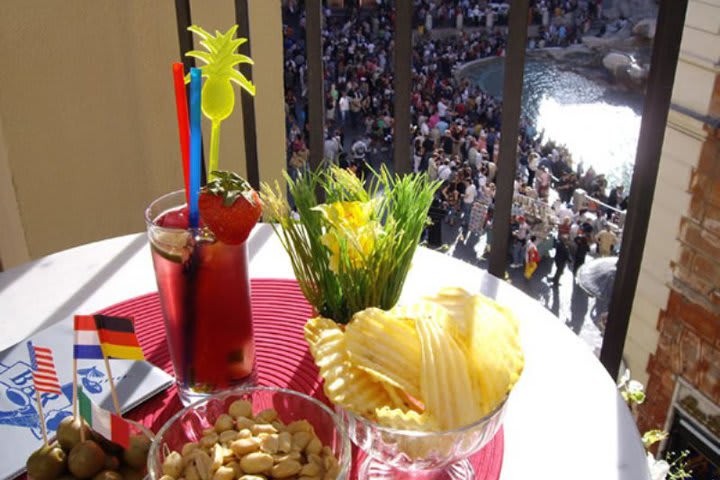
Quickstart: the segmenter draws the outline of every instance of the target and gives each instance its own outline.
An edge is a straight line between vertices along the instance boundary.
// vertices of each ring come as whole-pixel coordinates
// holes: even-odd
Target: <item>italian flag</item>
[[[127,449],[129,446],[129,424],[120,416],[112,413],[101,408],[91,401],[82,389],[78,389],[79,412],[81,417],[87,422],[91,429],[105,438]]]

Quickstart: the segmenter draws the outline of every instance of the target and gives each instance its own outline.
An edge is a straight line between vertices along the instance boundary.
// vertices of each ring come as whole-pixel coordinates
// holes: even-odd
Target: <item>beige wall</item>
[[[656,350],[658,339],[657,321],[660,311],[666,307],[672,278],[671,261],[677,260],[680,244],[677,239],[681,216],[686,213],[690,200],[689,186],[692,169],[697,166],[702,144],[708,135],[702,123],[672,110],[669,115],[644,254],[625,347],[625,359],[634,377],[646,384],[648,376],[646,369],[649,355]],[[672,98],[673,103],[686,107],[702,115],[710,114],[710,102],[720,63],[720,2],[710,2],[699,0],[691,0],[689,4]]]
[[[260,180],[271,183],[282,180],[281,172],[286,166],[285,142],[283,50],[282,26],[280,0],[250,0],[250,23],[253,57],[255,62],[254,79],[257,89],[255,110],[257,129]]]
[[[84,243],[144,229],[141,213],[149,201],[164,192],[181,187],[182,183],[170,64],[179,58],[174,2],[135,0],[63,0],[3,0],[0,18],[0,114],[0,218],[0,256],[6,268],[36,257]],[[262,180],[278,178],[283,163],[282,48],[280,0],[251,2],[251,36],[258,93],[259,146]],[[238,100],[236,114],[223,125],[221,141],[221,167],[245,173],[241,115]],[[228,29],[234,22],[233,0],[193,0],[193,20],[206,27]]]

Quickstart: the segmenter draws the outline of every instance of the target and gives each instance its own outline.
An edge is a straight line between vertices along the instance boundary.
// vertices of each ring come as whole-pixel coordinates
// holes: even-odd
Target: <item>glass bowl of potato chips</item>
[[[448,431],[428,431],[406,430],[381,425],[362,416],[344,411],[350,438],[366,455],[366,459],[359,468],[359,479],[413,479],[454,480],[475,478],[473,467],[468,458],[479,451],[491,441],[502,425],[506,402],[504,401],[488,415],[469,425]]]
[[[360,478],[375,479],[474,479],[473,469],[467,458],[485,446],[495,435],[501,426],[507,400],[524,369],[524,357],[520,342],[518,321],[511,310],[484,296],[453,287],[440,290],[437,294],[386,310],[370,307],[355,313],[347,325],[339,325],[328,318],[318,317],[308,320],[303,331],[323,382],[324,392],[346,419],[351,440],[369,456],[360,469]]]
[[[151,446],[148,458],[148,472],[151,480],[211,480],[301,478],[343,480],[349,477],[351,465],[351,445],[343,420],[320,401],[299,392],[271,387],[245,387],[214,395],[190,405],[176,414],[161,428]]]

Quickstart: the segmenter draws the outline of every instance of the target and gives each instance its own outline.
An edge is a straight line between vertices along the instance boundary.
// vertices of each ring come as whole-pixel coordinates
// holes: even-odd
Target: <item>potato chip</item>
[[[430,297],[426,297],[425,300],[445,308],[452,319],[456,323],[459,335],[461,339],[466,338],[471,334],[474,311],[473,296],[461,287],[447,287],[442,289],[435,295]]]
[[[414,326],[415,322],[422,319],[433,318],[443,329],[449,329],[452,334],[459,336],[460,334],[457,323],[446,308],[437,302],[426,300],[421,300],[409,305],[395,306],[389,313],[405,319],[410,324]]]
[[[310,320],[305,328],[305,335],[322,377],[326,394],[335,403],[357,414],[393,428],[423,431],[447,430],[468,425],[479,420],[498,406],[518,380],[524,365],[523,354],[519,342],[518,323],[510,310],[481,295],[473,295],[461,288],[444,288],[435,295],[410,305],[396,307],[388,312],[372,307],[357,313],[344,330],[332,321],[320,317]],[[400,449],[408,455],[421,457],[429,452],[437,452],[445,446],[414,437]]]
[[[435,318],[430,317],[416,321],[416,327],[421,345],[421,380],[422,397],[427,411],[432,413],[442,430],[457,428],[472,423],[482,417],[482,406],[473,389],[466,354],[466,348],[460,344],[456,340],[447,330],[442,328]]]
[[[359,368],[367,372],[378,380],[402,389],[410,395],[417,398],[420,394],[419,378],[420,352],[419,341],[412,321],[375,308],[369,308],[355,314],[346,329],[346,340],[350,355],[351,362]]]
[[[524,364],[522,351],[518,341],[518,324],[511,311],[481,294],[472,295],[463,289],[454,287],[441,289],[435,296],[426,299],[440,304],[447,309],[454,321],[458,324],[460,335],[455,338],[467,346],[470,357],[470,369],[475,389],[481,400],[484,414],[488,413],[500,403],[518,380]]]
[[[411,410],[394,409],[386,406],[376,409],[375,413],[378,423],[384,426],[404,430],[431,431],[438,429],[436,420],[428,413],[421,413]]]
[[[470,340],[471,344],[472,359],[475,364],[475,370],[485,377],[485,389],[482,396],[488,401],[491,408],[500,403],[518,380],[524,365],[524,359],[518,336],[518,327],[516,319],[510,311],[501,307],[493,301],[481,295],[476,295],[474,299],[474,307],[473,332]]]
[[[308,321],[305,327],[305,337],[310,346],[310,350],[320,370],[320,374],[324,381],[323,387],[326,395],[332,402],[357,414],[370,418],[374,418],[376,408],[384,406],[403,407],[404,403],[391,398],[385,388],[368,374],[351,365],[343,332],[339,326],[331,320],[320,317]]]

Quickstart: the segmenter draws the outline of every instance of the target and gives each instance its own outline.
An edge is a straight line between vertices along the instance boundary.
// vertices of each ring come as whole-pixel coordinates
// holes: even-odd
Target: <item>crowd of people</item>
[[[392,140],[393,123],[392,100],[394,95],[392,65],[394,11],[388,0],[379,0],[372,8],[359,8],[348,1],[345,8],[337,11],[327,7],[324,13],[323,45],[326,120],[330,137],[337,137],[346,151],[354,144],[356,137],[363,136],[368,150],[387,157]],[[447,88],[455,67],[476,59],[505,54],[507,17],[510,3],[474,2],[467,0],[414,0],[414,11],[417,35],[413,51],[414,83],[430,84],[430,89]],[[288,0],[285,9],[285,80],[289,146],[300,147],[294,141],[299,136],[306,145],[307,104],[305,100],[307,70],[304,39],[304,10],[297,0]],[[587,31],[590,22],[598,13],[602,0],[532,0],[528,18],[540,31],[529,40],[529,48],[566,45],[579,41],[582,32]],[[436,36],[431,34],[433,29],[447,26],[457,28],[458,35]],[[457,98],[448,98],[450,102],[457,103]]]
[[[414,42],[412,64],[411,119],[413,127],[412,162],[414,171],[426,171],[431,178],[443,181],[435,205],[446,212],[445,221],[452,225],[459,224],[468,232],[481,234],[492,221],[497,164],[502,161],[499,152],[502,102],[469,81],[454,79],[453,72],[457,66],[479,58],[505,55],[507,4],[489,4],[481,8],[480,3],[463,0],[415,0],[415,22],[419,34]],[[327,9],[323,34],[326,135],[323,154],[325,162],[364,173],[368,165],[388,161],[393,139],[393,84],[392,63],[394,11],[386,0],[369,9],[348,7],[337,13]],[[520,199],[513,214],[512,267],[524,266],[531,276],[538,239],[544,240],[548,231],[532,227],[545,226],[548,211],[559,224],[557,240],[565,245],[576,269],[582,263],[592,243],[603,244],[602,253],[608,252],[607,219],[599,205],[595,222],[591,222],[581,213],[566,214],[576,188],[581,187],[593,197],[613,207],[622,206],[625,199],[621,188],[615,188],[606,196],[607,180],[590,168],[585,172],[582,165],[574,166],[569,151],[543,140],[531,122],[523,117],[520,127],[515,194]],[[307,138],[306,69],[302,9],[290,1],[287,6],[285,28],[285,82],[289,164],[291,172],[302,170],[307,162]],[[579,2],[575,0],[536,0],[531,2],[530,19],[542,29],[537,45],[566,44],[577,40],[578,34],[599,11],[601,1]],[[454,35],[435,37],[428,32],[439,25],[461,29]],[[526,206],[549,205],[552,199],[552,207],[526,211]],[[553,188],[559,199],[550,198]]]

